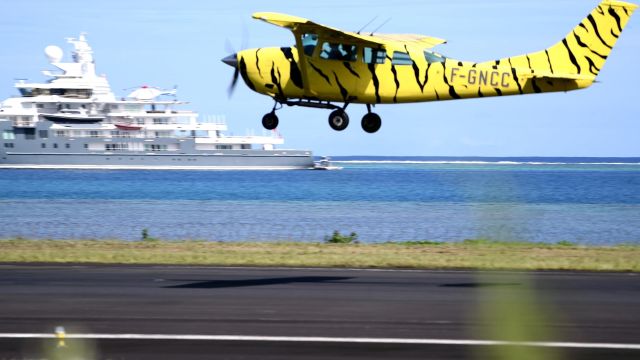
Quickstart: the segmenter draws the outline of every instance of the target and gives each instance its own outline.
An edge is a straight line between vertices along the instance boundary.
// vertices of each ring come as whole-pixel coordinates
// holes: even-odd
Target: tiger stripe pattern
[[[352,45],[357,45],[358,55],[354,61],[327,60],[319,57],[319,50],[312,55],[300,54],[298,50],[301,46],[244,50],[237,54],[240,74],[249,88],[257,92],[268,95],[279,101],[290,99],[320,99],[333,102],[374,104],[416,102],[576,90],[590,86],[603,67],[637,5],[617,0],[604,0],[561,41],[541,51],[480,63],[436,57],[436,61],[425,54],[425,49],[412,44],[389,40],[383,47],[387,55],[383,63],[365,63],[363,49],[366,45],[354,40]],[[395,60],[402,55],[409,60],[402,63]],[[303,33],[294,30],[294,34],[298,40]]]

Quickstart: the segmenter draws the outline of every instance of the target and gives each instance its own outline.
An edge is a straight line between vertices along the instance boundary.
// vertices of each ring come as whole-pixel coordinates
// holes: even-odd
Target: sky
[[[85,32],[93,49],[98,73],[106,73],[116,96],[127,95],[132,87],[145,85],[169,88],[178,85],[178,100],[191,102],[184,109],[191,109],[203,115],[225,115],[231,134],[262,133],[261,118],[273,105],[272,99],[253,92],[240,81],[232,99],[226,93],[234,70],[219,60],[229,54],[227,42],[239,51],[244,42],[249,48],[292,45],[294,41],[290,31],[251,19],[251,14],[258,11],[282,12],[307,18],[329,26],[355,31],[377,16],[369,31],[390,18],[379,32],[423,34],[448,39],[448,44],[438,46],[435,50],[453,58],[478,62],[541,50],[559,41],[597,5],[598,0],[487,0],[451,0],[447,1],[415,0],[381,1],[377,0],[281,1],[258,1],[138,0],[134,1],[23,0],[3,2],[3,19],[0,23],[0,95],[2,99],[18,94],[13,86],[17,77],[37,81],[47,79],[39,71],[50,68],[42,50],[48,45],[61,46],[67,59],[71,50],[64,39]],[[352,125],[342,133],[331,130],[327,122],[328,110],[288,107],[278,111],[280,122],[279,131],[285,138],[284,148],[310,149],[317,155],[446,156],[640,156],[640,118],[638,85],[640,81],[637,58],[640,53],[640,14],[639,10],[631,19],[594,85],[589,89],[573,92],[395,105],[379,105],[374,109],[383,119],[383,126],[377,134],[367,134],[359,127],[359,120],[366,112],[365,105],[351,104],[348,109]]]

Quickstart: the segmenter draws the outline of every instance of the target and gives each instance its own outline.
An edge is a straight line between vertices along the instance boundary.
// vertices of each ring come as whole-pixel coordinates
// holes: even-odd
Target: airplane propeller
[[[237,58],[237,52],[232,44],[228,38],[225,41],[225,48],[226,52],[232,54],[222,59],[222,62],[234,68],[233,76],[231,82],[227,91],[229,99],[231,98],[235,90],[238,80],[240,76],[239,66]],[[242,31],[241,50],[248,48],[249,39],[248,32],[246,25],[243,25]]]

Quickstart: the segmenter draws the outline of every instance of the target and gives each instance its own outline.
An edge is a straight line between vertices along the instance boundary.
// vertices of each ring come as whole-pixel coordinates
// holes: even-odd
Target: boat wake
[[[348,164],[416,164],[439,165],[451,164],[454,165],[600,165],[607,166],[611,165],[636,166],[640,166],[640,162],[548,162],[526,161],[452,161],[408,160],[334,160],[333,163]]]

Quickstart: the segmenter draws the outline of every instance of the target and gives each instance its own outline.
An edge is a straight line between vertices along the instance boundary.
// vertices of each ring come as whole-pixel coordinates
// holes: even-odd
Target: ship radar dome
[[[45,54],[47,57],[50,63],[57,63],[61,61],[63,56],[63,50],[59,47],[54,45],[50,45],[45,48]]]

